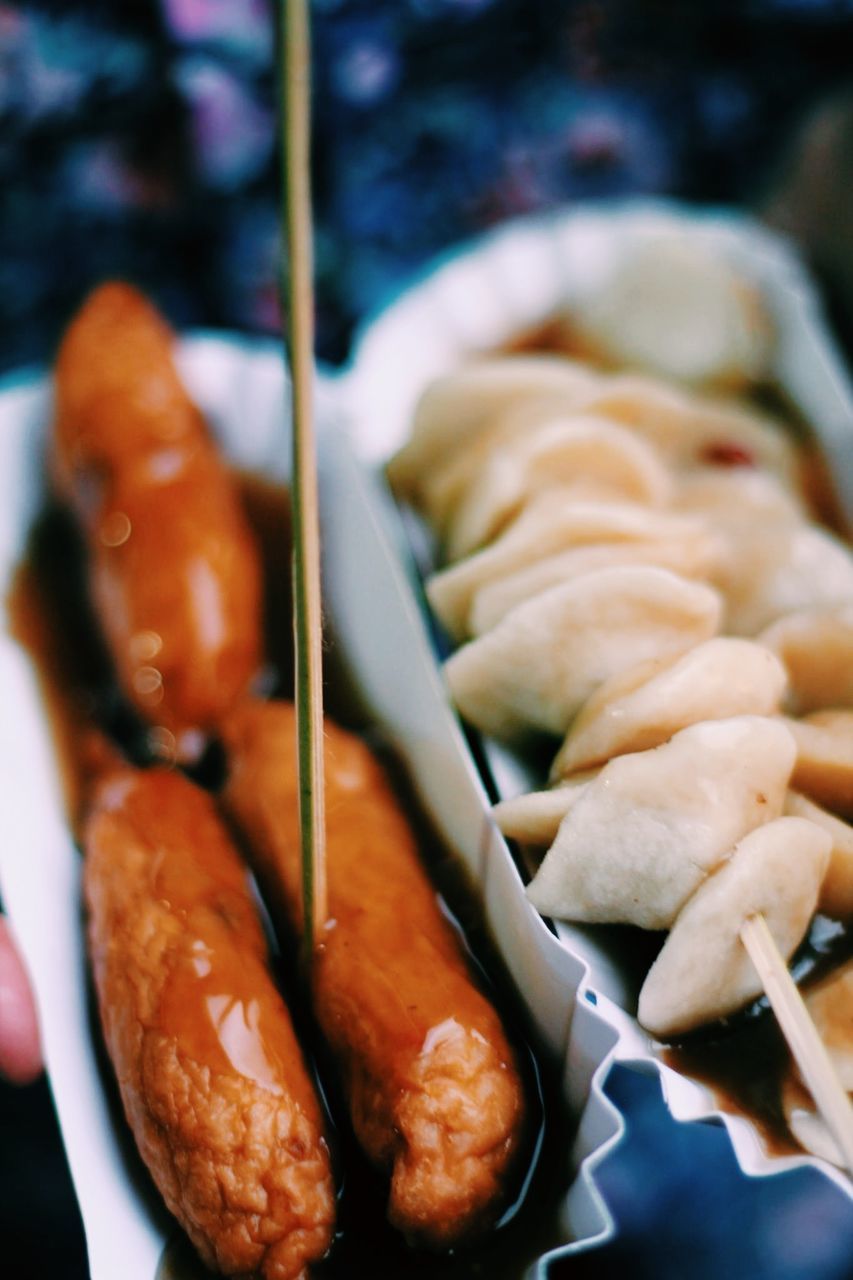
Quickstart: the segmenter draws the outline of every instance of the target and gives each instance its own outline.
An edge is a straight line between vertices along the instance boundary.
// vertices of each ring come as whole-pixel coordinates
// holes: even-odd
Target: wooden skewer
[[[853,1106],[838,1078],[830,1058],[771,933],[764,916],[759,914],[749,917],[741,928],[740,937],[761,980],[771,1006],[807,1087],[832,1135],[848,1171],[853,1175]]]
[[[323,744],[322,626],[316,452],[313,421],[314,333],[313,265],[310,173],[310,36],[307,0],[284,0],[284,82],[280,87],[281,135],[285,145],[282,170],[289,287],[281,287],[288,319],[292,397],[293,592],[295,651],[295,694],[297,718],[300,818],[302,845],[303,946],[308,965],[327,918]]]

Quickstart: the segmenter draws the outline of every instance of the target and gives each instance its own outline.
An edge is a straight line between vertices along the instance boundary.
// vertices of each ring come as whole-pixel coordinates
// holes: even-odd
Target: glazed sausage
[[[331,1242],[335,1199],[321,1115],[287,1011],[268,972],[264,937],[248,889],[245,872],[209,797],[179,775],[162,769],[141,772],[122,767],[99,781],[84,831],[84,878],[89,942],[102,1027],[128,1119],[141,1154],[169,1208],[187,1232],[206,1264],[227,1275],[259,1274],[266,1280],[292,1280],[325,1254]]]
[[[460,943],[447,922],[418,859],[412,834],[379,764],[361,741],[326,721],[327,868],[330,918],[312,972],[313,1001],[319,1024],[339,1064],[357,1138],[376,1166],[391,1169],[389,1220],[415,1242],[443,1249],[478,1234],[495,1220],[522,1134],[524,1101],[514,1057],[496,1013],[472,981]],[[248,702],[232,712],[222,726],[230,771],[222,802],[248,843],[261,876],[290,923],[298,929],[301,916],[294,711],[289,704]]]
[[[261,661],[261,576],[256,549],[230,475],[218,455],[199,412],[182,387],[172,357],[173,333],[146,300],[126,284],[112,283],[100,287],[84,305],[65,335],[57,360],[53,469],[58,489],[80,519],[88,544],[92,593],[126,695],[145,718],[176,736],[178,755],[191,755],[200,737],[246,689]]]

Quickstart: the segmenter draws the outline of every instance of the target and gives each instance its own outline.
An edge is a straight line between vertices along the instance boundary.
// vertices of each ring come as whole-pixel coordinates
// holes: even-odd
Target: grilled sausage
[[[124,767],[107,775],[97,786],[84,834],[89,941],[104,1037],[117,1076],[125,1111],[141,1154],[167,1204],[207,1264],[227,1275],[259,1274],[266,1280],[289,1280],[306,1275],[307,1264],[322,1257],[330,1245],[334,1214],[334,1193],[320,1110],[287,1012],[268,972],[264,937],[248,890],[245,872],[209,797],[178,775],[161,769],[141,773]]]
[[[246,689],[261,658],[261,576],[256,550],[229,473],[220,459],[199,412],[182,387],[172,357],[172,332],[147,301],[127,285],[112,283],[95,290],[69,328],[57,358],[53,469],[58,488],[82,522],[89,550],[92,593],[126,695],[146,719],[176,735],[178,754],[192,754],[199,738]]]
[[[459,942],[444,916],[419,861],[411,832],[380,766],[360,740],[326,722],[327,868],[330,918],[311,972],[315,1013],[339,1065],[356,1135],[372,1163],[391,1170],[389,1217],[411,1240],[442,1249],[478,1234],[496,1218],[523,1128],[524,1098],[513,1054],[495,1011],[473,983]],[[231,767],[223,803],[249,844],[259,872],[291,924],[298,930],[301,916],[294,711],[289,704],[247,702],[230,714],[222,729]]]

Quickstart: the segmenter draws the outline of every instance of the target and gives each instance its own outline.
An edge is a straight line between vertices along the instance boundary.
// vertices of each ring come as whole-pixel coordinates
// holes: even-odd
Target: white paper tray
[[[389,557],[410,562],[403,526],[380,472],[386,460],[407,440],[416,401],[429,383],[474,352],[497,347],[547,319],[554,312],[593,293],[623,243],[673,230],[695,237],[759,286],[777,331],[772,376],[811,427],[829,463],[845,513],[853,522],[853,392],[841,357],[826,325],[816,292],[791,246],[746,217],[723,211],[687,211],[664,202],[643,201],[617,205],[585,206],[579,211],[526,219],[507,225],[445,259],[362,330],[343,389],[357,452],[372,468],[373,503]],[[718,1111],[712,1091],[667,1067],[652,1053],[652,1043],[633,1018],[640,979],[603,930],[559,924],[561,945],[583,967],[566,1052],[568,1097],[585,1108],[573,1156],[581,1166],[567,1205],[567,1221],[578,1242],[562,1252],[572,1253],[608,1238],[614,1223],[595,1186],[595,1170],[624,1131],[624,1121],[603,1093],[604,1080],[613,1060],[659,1077],[671,1114],[680,1121],[712,1120],[726,1127],[742,1171],[753,1176],[766,1176],[813,1166],[853,1198],[851,1179],[826,1162],[807,1156],[769,1157],[749,1121]],[[401,571],[414,588],[409,603],[410,649],[431,650],[413,569]],[[499,789],[503,778],[517,787],[518,776],[502,752],[486,748]],[[502,838],[494,831],[482,837],[491,858],[498,859]],[[352,629],[350,638],[370,680],[370,658]],[[411,765],[427,795],[432,785],[413,753]],[[457,748],[467,761],[469,752],[456,731]],[[450,743],[456,723],[445,731]],[[498,915],[493,925],[506,927]]]
[[[61,779],[34,671],[27,656],[9,636],[7,617],[0,633],[0,702],[4,709],[0,738],[0,887],[35,988],[49,1076],[84,1225],[92,1280],[152,1280],[173,1224],[152,1191],[102,1077],[87,989],[78,856],[65,822]],[[461,854],[481,888],[505,958],[545,1040],[558,1055],[564,1052],[572,1007],[584,967],[561,946],[526,902],[518,875],[489,817],[482,789],[444,695],[401,564],[388,547],[363,468],[355,462],[340,423],[338,388],[325,378],[317,385],[327,615],[376,721],[415,770],[422,794],[448,843]],[[289,453],[284,374],[278,345],[202,336],[182,343],[179,359],[184,379],[234,462],[270,477],[286,478]],[[23,559],[28,530],[44,499],[43,446],[51,412],[49,380],[33,374],[0,386],[0,592],[5,599],[15,566]],[[564,1185],[571,1181],[567,1158]]]

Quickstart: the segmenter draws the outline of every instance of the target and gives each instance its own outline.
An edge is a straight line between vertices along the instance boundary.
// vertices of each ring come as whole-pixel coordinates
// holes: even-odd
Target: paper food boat
[[[66,822],[61,772],[36,674],[26,653],[9,634],[8,614],[0,636],[0,701],[4,709],[0,733],[0,879],[4,900],[35,988],[49,1077],[84,1225],[92,1280],[171,1280],[186,1273],[161,1264],[165,1246],[176,1230],[141,1166],[105,1071],[89,993],[80,894],[80,860]],[[454,815],[445,834],[473,870],[489,863],[482,879],[492,919],[509,925],[503,950],[511,962],[518,955],[518,986],[531,985],[536,1021],[556,1051],[563,1047],[583,966],[555,943],[542,921],[529,911],[514,868],[488,820],[480,786],[447,707],[431,654],[425,649],[403,664],[410,632],[422,626],[373,506],[366,474],[347,446],[338,387],[329,379],[318,380],[321,492],[325,564],[331,586],[327,610],[341,650],[369,693],[375,685],[374,719],[408,760],[418,759],[426,775],[441,786],[444,813]],[[286,480],[289,451],[285,380],[279,344],[200,336],[180,343],[179,362],[184,379],[234,464],[267,477]],[[6,601],[16,567],[24,558],[28,533],[45,500],[43,445],[52,410],[50,379],[37,374],[19,376],[0,386],[0,589]],[[359,651],[349,654],[346,630],[351,625],[370,653],[366,665]],[[287,556],[283,557],[282,589],[288,590]],[[571,1182],[567,1152],[562,1185]],[[567,1223],[560,1236],[574,1238]]]
[[[488,925],[544,1043],[561,1062],[563,1089],[580,1122],[571,1169],[566,1161],[563,1245],[533,1267],[543,1277],[551,1259],[603,1242],[615,1229],[595,1183],[595,1169],[622,1134],[625,1122],[603,1092],[604,1077],[615,1059],[660,1075],[673,1116],[686,1120],[714,1117],[726,1125],[743,1170],[754,1175],[813,1165],[850,1194],[850,1182],[831,1166],[808,1157],[767,1158],[750,1123],[719,1114],[708,1091],[661,1065],[632,1016],[636,980],[592,931],[563,928],[556,938],[528,903],[510,851],[491,819],[488,798],[444,689],[402,527],[379,471],[382,463],[405,437],[414,401],[426,383],[475,348],[494,346],[541,319],[571,296],[571,285],[611,251],[620,236],[673,215],[647,209],[589,212],[509,227],[443,264],[364,330],[351,370],[337,378],[321,378],[318,387],[326,606],[350,673],[373,716],[402,756],[439,832],[467,866],[481,893]],[[131,1143],[104,1090],[88,997],[79,891],[79,860],[65,822],[61,778],[37,681],[29,660],[4,629],[0,639],[0,698],[5,712],[0,730],[0,885],[36,989],[48,1069],[85,1228],[92,1280],[152,1280],[173,1225],[128,1153]],[[784,245],[741,221],[713,216],[688,222],[745,265],[765,292],[781,333],[778,377],[808,420],[821,425],[821,439],[853,501],[853,468],[842,466],[844,433],[851,419],[850,390],[807,281]],[[181,343],[180,364],[189,389],[237,465],[285,479],[288,454],[284,378],[278,345],[200,336]],[[42,452],[50,411],[50,381],[37,375],[5,382],[0,399],[0,584],[5,594],[44,496]]]
[[[853,390],[842,358],[824,320],[818,295],[791,245],[752,220],[726,211],[691,212],[661,201],[638,201],[525,219],[507,225],[443,260],[361,331],[344,394],[356,453],[373,467],[374,509],[382,515],[384,540],[406,567],[412,559],[401,518],[382,476],[383,466],[408,437],[417,400],[428,384],[475,353],[496,349],[594,294],[627,244],[673,234],[691,237],[758,287],[776,330],[771,377],[810,428],[830,468],[839,502],[853,524]],[[567,1097],[584,1108],[574,1154],[580,1171],[567,1203],[568,1222],[578,1241],[564,1252],[576,1252],[594,1238],[602,1243],[613,1229],[612,1219],[595,1187],[595,1170],[624,1130],[624,1121],[602,1091],[607,1071],[616,1060],[659,1077],[672,1115],[680,1121],[711,1120],[725,1125],[741,1168],[749,1175],[766,1176],[812,1166],[853,1198],[852,1181],[831,1164],[807,1155],[769,1156],[751,1121],[719,1110],[711,1089],[665,1066],[633,1015],[641,977],[602,929],[556,924],[560,945],[583,968],[565,1050]],[[430,650],[429,619],[413,568],[404,571],[411,585],[409,645]],[[534,1009],[550,1017],[538,955],[527,974],[521,946],[513,957]],[[518,763],[487,743],[485,753],[499,791],[520,791]],[[520,937],[513,892],[507,891],[491,918],[495,928]],[[437,803],[441,797],[413,752],[410,764],[424,790]],[[352,619],[347,636],[370,681],[369,656],[362,648]],[[487,858],[499,859],[500,835],[484,829],[481,839]],[[558,956],[544,966],[550,975],[562,972]],[[445,733],[449,751],[455,728],[453,715]],[[465,761],[470,754],[457,731],[455,739]],[[543,953],[557,940],[542,938]],[[395,723],[391,706],[382,711]]]

